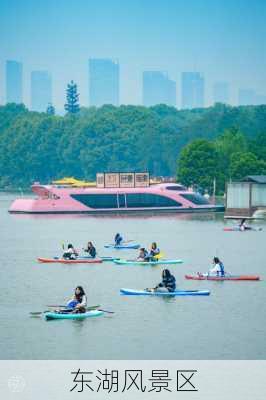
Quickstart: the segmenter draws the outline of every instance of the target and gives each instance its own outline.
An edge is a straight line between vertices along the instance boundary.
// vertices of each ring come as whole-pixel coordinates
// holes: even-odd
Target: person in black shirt
[[[153,289],[152,289],[153,291],[170,292],[174,292],[176,289],[176,280],[174,276],[172,275],[168,269],[164,269],[162,272],[162,281]]]
[[[93,258],[97,257],[96,256],[96,249],[93,245],[92,242],[88,242],[87,246],[88,247],[83,250],[88,253],[89,253],[89,255]]]

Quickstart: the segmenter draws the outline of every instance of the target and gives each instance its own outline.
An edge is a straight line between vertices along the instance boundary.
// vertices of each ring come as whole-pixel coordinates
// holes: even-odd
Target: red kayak
[[[97,263],[101,263],[104,262],[100,259],[75,259],[71,260],[67,259],[51,258],[53,259],[45,258],[40,258],[40,256],[37,260],[42,263],[54,263],[73,264],[80,264]]]
[[[262,231],[262,228],[247,228],[243,230],[242,230],[238,227],[230,227],[232,228],[228,227],[228,228],[226,227],[224,228],[223,229],[223,230],[228,232],[229,230],[230,232],[233,231],[243,232],[252,231]]]
[[[228,281],[226,280],[233,281],[256,281],[260,280],[260,277],[255,275],[235,275],[215,276],[208,276],[200,275],[196,274],[198,275],[185,275],[186,280],[187,279],[194,280],[203,280],[222,281]]]

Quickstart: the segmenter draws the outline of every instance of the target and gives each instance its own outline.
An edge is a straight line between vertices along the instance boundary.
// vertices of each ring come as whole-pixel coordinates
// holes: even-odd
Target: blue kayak
[[[120,289],[120,294],[127,295],[136,295],[157,296],[206,296],[210,295],[210,291],[208,290],[177,290],[173,292],[161,292],[157,291],[151,292],[146,290],[142,290],[128,289],[124,288]]]
[[[120,249],[139,249],[140,247],[140,245],[138,244],[123,244],[119,245],[109,244],[104,246],[105,248]]]
[[[78,319],[78,320],[87,318],[91,317],[95,317],[100,316],[104,314],[103,311],[97,310],[91,310],[93,311],[88,311],[84,313],[73,313],[55,312],[57,311],[51,312],[46,312],[44,315],[44,316],[46,320],[59,319]]]
[[[128,260],[118,259],[114,259],[113,262],[119,265],[142,265],[146,266],[151,265],[170,264],[179,264],[184,262],[182,260],[174,259],[160,259],[157,261],[146,261]]]

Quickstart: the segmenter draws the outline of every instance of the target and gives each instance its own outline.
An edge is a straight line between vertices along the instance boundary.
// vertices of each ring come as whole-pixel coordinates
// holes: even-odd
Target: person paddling
[[[84,249],[85,252],[89,253],[89,255],[93,258],[97,257],[96,256],[96,249],[90,240],[87,245],[87,248]]]
[[[240,225],[239,224],[239,229],[242,231],[247,230],[251,230],[251,227],[246,225],[246,219],[242,219]]]
[[[222,263],[218,257],[214,257],[213,260],[213,265],[214,265],[210,270],[209,268],[208,275],[210,275],[225,276],[225,272],[223,263]]]
[[[158,261],[158,257],[156,257],[160,254],[160,250],[157,246],[156,242],[153,242],[151,246],[149,256],[151,261]]]
[[[115,246],[120,246],[123,240],[123,237],[119,234],[121,233],[117,233],[115,236],[114,240],[115,242]]]
[[[148,251],[144,248],[140,248],[138,257],[137,258],[138,261],[143,261],[148,262],[150,258]]]
[[[168,269],[164,269],[162,272],[162,280],[156,287],[152,289],[148,289],[148,291],[167,292],[174,292],[176,289],[176,280],[174,276],[172,275]]]
[[[87,302],[87,298],[84,290],[82,286],[77,286],[75,290],[74,295],[67,303],[67,310],[69,310],[69,312],[78,313],[85,313],[86,311]]]
[[[72,244],[68,244],[68,247],[66,252],[64,252],[63,257],[65,259],[70,259],[68,260],[76,259],[78,255],[78,253],[75,249]]]

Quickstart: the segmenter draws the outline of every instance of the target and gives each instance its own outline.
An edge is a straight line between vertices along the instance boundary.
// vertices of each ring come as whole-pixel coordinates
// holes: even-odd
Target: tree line
[[[219,190],[223,189],[225,180],[237,177],[243,168],[236,166],[240,159],[235,150],[238,149],[243,161],[243,156],[255,162],[247,173],[263,171],[266,156],[266,106],[251,106],[233,107],[220,104],[205,109],[180,110],[164,105],[149,107],[125,105],[118,107],[107,105],[100,107],[80,108],[74,113],[69,112],[63,117],[47,113],[30,112],[24,105],[8,104],[0,107],[0,188],[27,187],[34,181],[47,182],[65,176],[74,176],[81,179],[94,180],[97,172],[106,171],[147,171],[156,176],[175,176],[178,167],[177,178],[185,184],[197,183],[205,188],[209,188],[211,180],[216,177]],[[205,162],[200,156],[204,153]],[[245,160],[242,165],[248,165]]]

